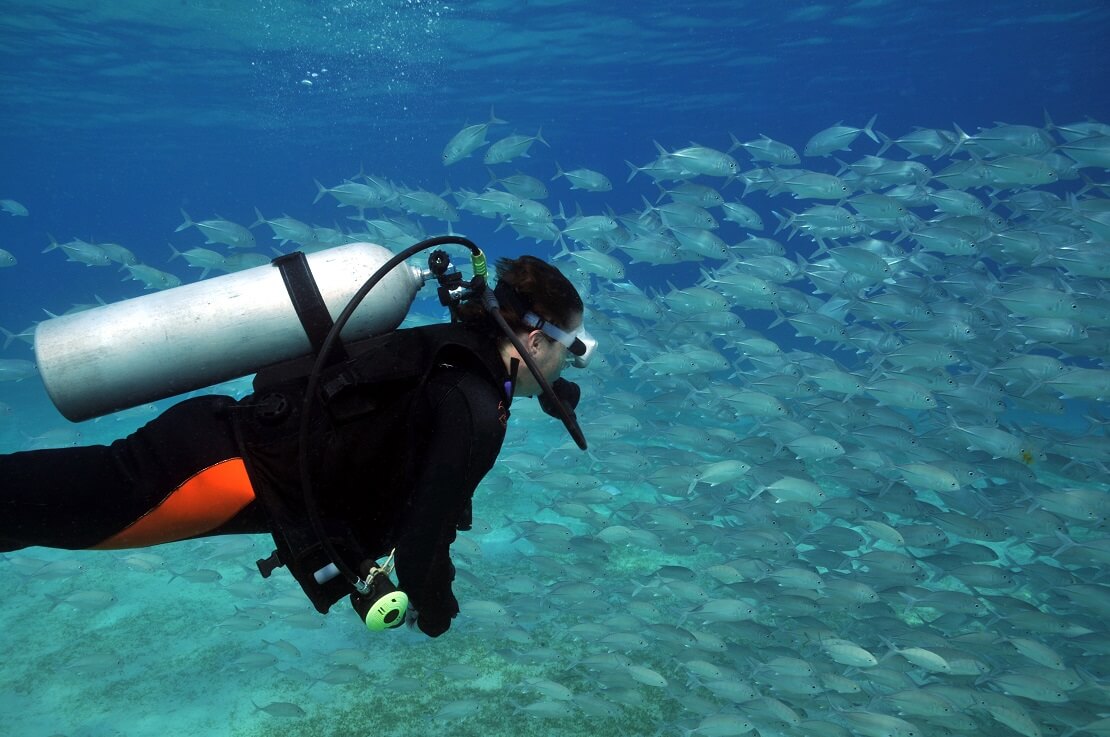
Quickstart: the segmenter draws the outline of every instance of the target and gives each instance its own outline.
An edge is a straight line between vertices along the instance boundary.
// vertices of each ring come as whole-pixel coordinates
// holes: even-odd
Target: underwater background
[[[233,268],[223,258],[371,240],[396,249],[447,231],[473,238],[491,258],[531,253],[553,260],[581,287],[600,358],[567,376],[584,386],[578,414],[591,449],[586,455],[530,400],[517,401],[500,461],[474,495],[475,526],[453,545],[461,614],[438,640],[408,630],[371,634],[342,603],[321,617],[284,570],[264,581],[253,563],[273,550],[267,536],[222,537],[120,552],[16,551],[0,560],[0,732],[7,735],[703,735],[1110,735],[1107,442],[1110,348],[1107,47],[1110,9],[1104,2],[534,2],[100,2],[7,0],[0,15],[0,328],[0,452],[109,442],[138,428],[174,399],[71,425],[52,406],[33,367],[33,325],[53,315],[199,279],[207,257],[213,273]],[[254,248],[212,242],[187,219],[253,226]],[[516,187],[530,217],[483,207],[476,194]],[[371,181],[380,200],[364,208],[344,204],[326,189]],[[490,122],[473,149],[445,166],[444,152],[468,127]],[[316,228],[301,244],[275,236],[281,216]],[[508,135],[536,137],[504,161],[483,160]],[[426,289],[409,324],[446,319]],[[568,173],[602,173],[611,184],[582,188]],[[238,397],[249,392],[249,377],[212,388]],[[102,243],[131,252],[107,264]],[[812,138],[840,124],[840,141]]]

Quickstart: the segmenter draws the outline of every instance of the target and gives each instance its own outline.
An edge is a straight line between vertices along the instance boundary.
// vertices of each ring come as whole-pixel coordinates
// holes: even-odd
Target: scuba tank
[[[77,422],[251,374],[268,365],[309,354],[315,349],[307,321],[324,322],[324,333],[367,278],[394,257],[392,251],[371,243],[352,243],[295,259],[280,257],[270,264],[47,320],[37,325],[34,341],[37,366],[51,401],[67,419]],[[419,268],[393,268],[345,323],[340,337],[346,342],[385,333],[400,325],[424,280]],[[331,315],[312,315],[313,299],[303,290],[316,290]]]

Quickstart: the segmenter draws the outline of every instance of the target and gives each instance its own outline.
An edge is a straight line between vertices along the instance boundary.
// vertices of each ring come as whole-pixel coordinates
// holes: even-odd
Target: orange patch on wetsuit
[[[241,458],[232,458],[215,464],[199,471],[176,488],[159,504],[123,530],[89,549],[112,549],[140,547],[190,538],[216,529],[231,519],[256,498]]]

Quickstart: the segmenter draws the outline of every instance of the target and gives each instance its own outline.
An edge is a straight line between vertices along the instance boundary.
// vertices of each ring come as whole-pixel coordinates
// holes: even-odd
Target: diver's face
[[[559,342],[549,337],[540,330],[534,330],[528,333],[523,342],[540,372],[550,384],[558,379],[565,367],[573,358],[568,349]],[[519,375],[517,390],[521,393],[531,396],[541,393],[542,389],[530,372],[522,370]],[[582,326],[582,317],[580,313],[572,317],[570,324],[560,327],[569,332],[573,332]]]

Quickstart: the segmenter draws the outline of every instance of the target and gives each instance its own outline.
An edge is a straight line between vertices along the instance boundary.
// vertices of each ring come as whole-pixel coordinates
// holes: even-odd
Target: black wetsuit
[[[316,498],[332,543],[356,566],[362,559],[382,557],[395,547],[398,584],[409,596],[423,631],[434,636],[446,630],[459,608],[450,588],[454,573],[448,552],[457,530],[469,528],[471,495],[501,451],[512,387],[493,343],[456,324],[398,331],[369,342],[371,346],[324,377],[323,385],[348,384],[336,392],[313,423],[311,460]],[[199,397],[179,403],[127,438],[110,445],[22,452],[0,457],[0,551],[36,545],[74,549],[133,546],[127,533],[157,515],[175,493],[232,459],[249,474],[249,494],[227,508],[224,518],[202,528],[157,529],[140,545],[206,535],[271,532],[281,557],[321,612],[350,590],[341,578],[319,587],[310,576],[324,558],[304,511],[295,447],[303,377],[269,383],[260,373],[255,393],[239,402],[224,396]],[[283,412],[270,412],[276,396],[282,399]]]

